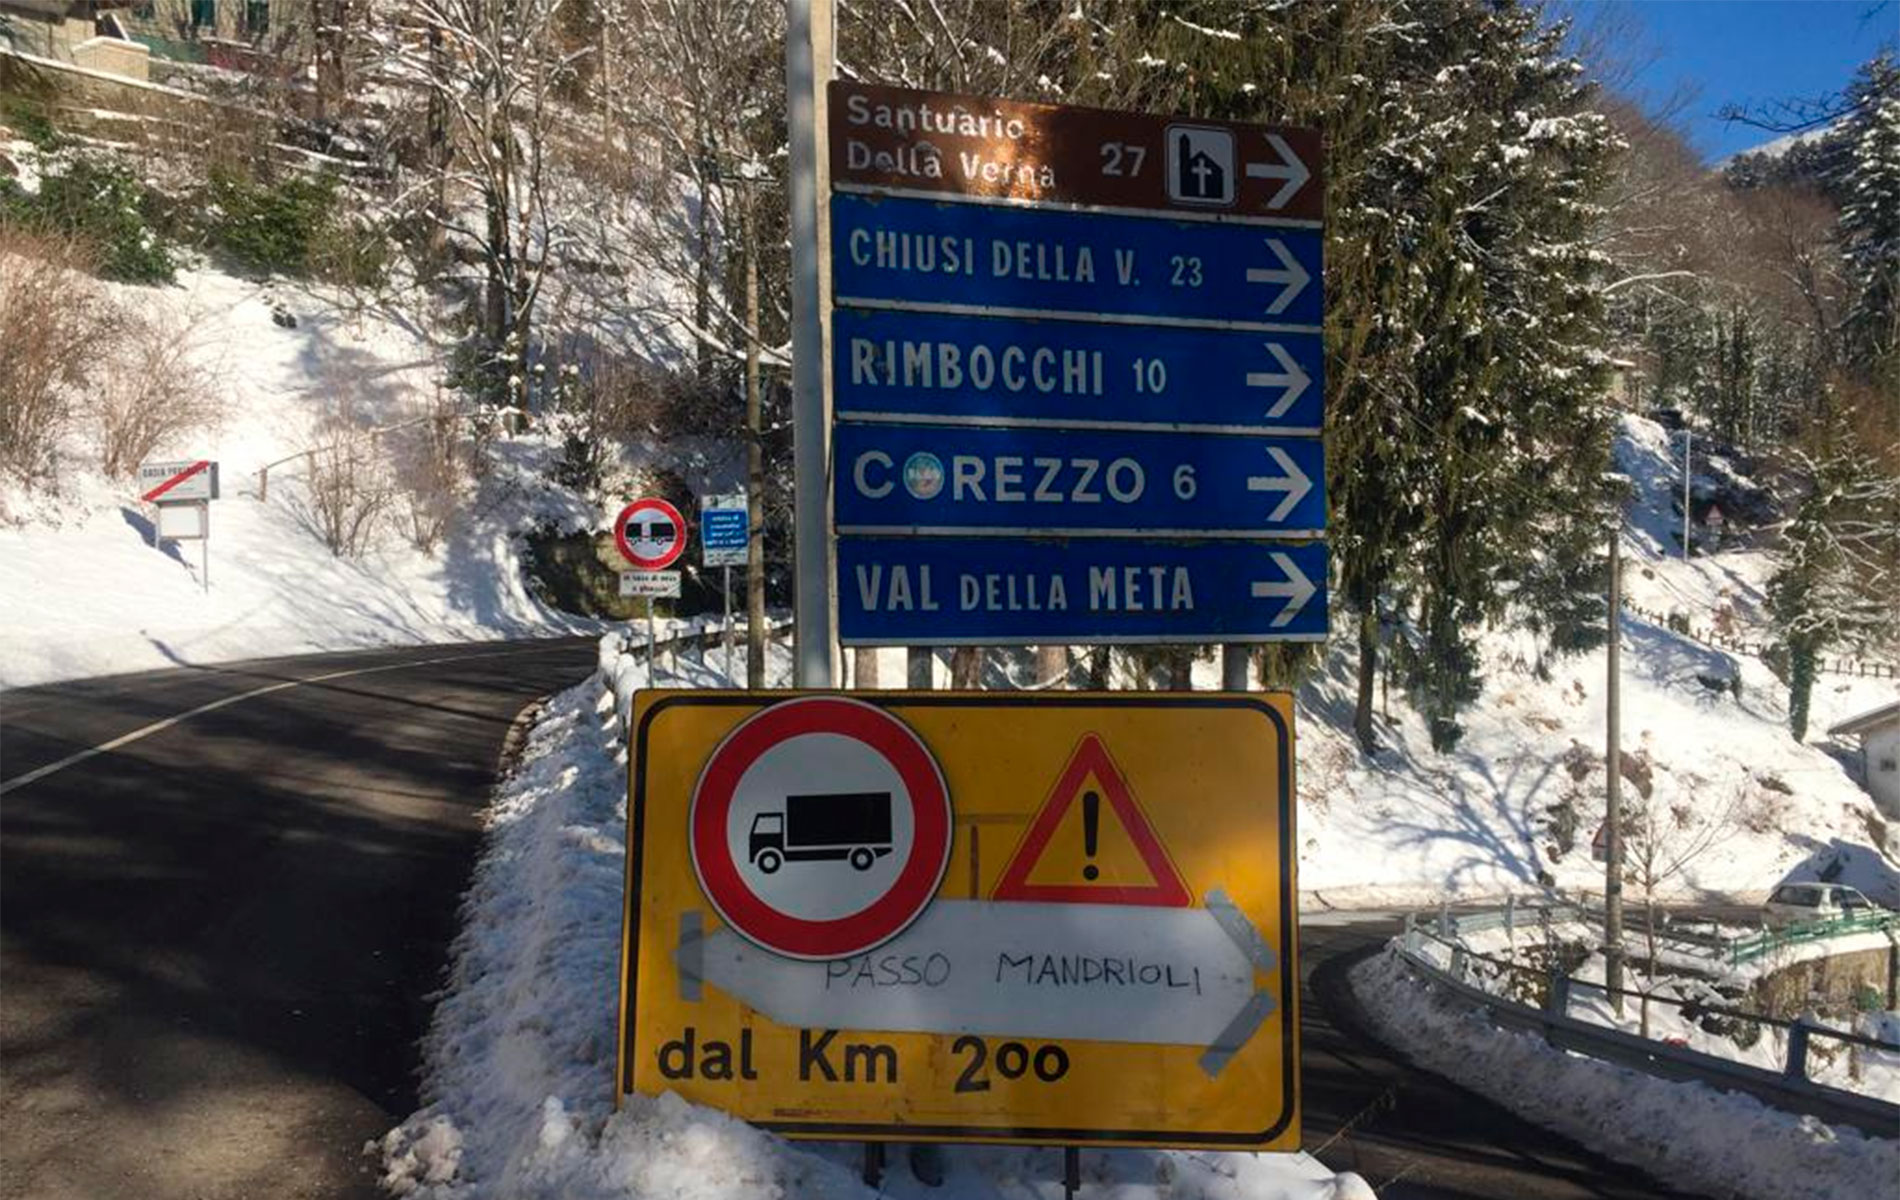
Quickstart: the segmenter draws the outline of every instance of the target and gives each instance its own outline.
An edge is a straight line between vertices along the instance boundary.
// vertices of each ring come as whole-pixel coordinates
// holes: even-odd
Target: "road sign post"
[[[829,88],[833,434],[831,482],[839,636],[845,646],[1217,642],[1231,646],[1224,678],[1245,687],[1250,642],[1320,639],[1327,624],[1323,447],[1323,161],[1316,131],[1104,111],[839,82]]]
[[[218,462],[206,459],[187,460],[144,463],[137,468],[142,501],[156,505],[155,540],[198,540],[200,547],[201,590],[209,592],[209,502],[219,497]]]
[[[653,603],[655,597],[677,597],[681,593],[679,572],[666,569],[679,559],[686,545],[686,523],[678,508],[662,498],[646,497],[627,504],[616,517],[613,531],[615,544],[621,556],[635,569],[620,573],[620,595],[644,597],[646,636],[646,659],[649,684],[657,679],[655,623]]]
[[[749,516],[746,493],[701,497],[700,531],[703,566],[722,568],[723,634],[725,653],[725,677],[731,681],[733,674],[734,635],[731,599],[731,568],[748,562]]]
[[[1299,1144],[1291,699],[1284,695],[1068,693],[1057,706],[1023,694],[883,693],[763,695],[643,690],[633,706],[619,1092],[673,1092],[794,1137],[1286,1149]],[[1182,748],[1213,745],[1220,754],[1182,754]]]

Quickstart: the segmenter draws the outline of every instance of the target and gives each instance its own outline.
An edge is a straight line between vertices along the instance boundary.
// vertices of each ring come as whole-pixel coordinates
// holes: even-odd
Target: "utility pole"
[[[833,685],[833,603],[831,583],[829,444],[830,404],[824,357],[824,260],[828,249],[823,217],[826,201],[819,140],[824,134],[825,88],[833,72],[833,14],[830,0],[786,0],[789,161],[788,192],[792,250],[793,409],[795,489],[795,601],[794,658],[796,686],[821,688]]]
[[[1686,563],[1691,558],[1691,488],[1692,432],[1685,417],[1684,426],[1685,442],[1684,446],[1682,507],[1683,511],[1683,558]]]
[[[755,217],[756,162],[749,161],[744,165],[742,182],[745,264],[745,306],[747,339],[745,373],[747,496],[747,666],[746,687],[756,690],[765,687],[765,585],[763,505],[764,495],[762,395],[760,352],[758,253],[759,240]]]
[[[1620,1016],[1623,1006],[1620,990],[1623,983],[1622,843],[1620,792],[1620,514],[1612,521],[1609,538],[1609,567],[1606,718],[1606,855],[1604,950],[1606,966],[1605,980],[1614,1009]]]

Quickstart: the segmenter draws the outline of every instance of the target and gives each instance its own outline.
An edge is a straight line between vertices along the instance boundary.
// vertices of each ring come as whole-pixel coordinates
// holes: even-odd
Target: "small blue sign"
[[[840,424],[834,427],[834,521],[840,533],[919,534],[991,533],[1029,536],[1314,537],[1325,527],[1324,450],[1318,439],[1138,431],[1065,430]]]
[[[1082,428],[1140,428],[1317,435],[1321,430],[1324,352],[1320,335],[1159,326],[1141,329],[1061,320],[1009,320],[940,313],[836,308],[833,315],[834,411],[840,420]]]
[[[947,306],[954,311],[1000,315],[1070,314],[1148,324],[1247,323],[1255,328],[1317,330],[1323,317],[1322,237],[1316,230],[932,201],[842,193],[831,197],[834,298],[839,306],[898,302]]]
[[[707,567],[746,566],[748,550],[749,518],[744,494],[724,496],[708,496],[701,500],[700,534],[703,565]]]
[[[911,539],[843,537],[837,543],[839,630],[845,644],[884,645],[1322,641],[1327,631],[1326,550],[1321,543],[1292,544],[1081,539],[1067,542],[970,538]]]

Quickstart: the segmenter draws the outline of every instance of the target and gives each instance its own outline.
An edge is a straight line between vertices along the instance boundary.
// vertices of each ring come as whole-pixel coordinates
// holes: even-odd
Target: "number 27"
[[[1108,176],[1135,176],[1139,173],[1146,155],[1146,146],[1107,142],[1100,145],[1100,153],[1103,160],[1102,174]]]

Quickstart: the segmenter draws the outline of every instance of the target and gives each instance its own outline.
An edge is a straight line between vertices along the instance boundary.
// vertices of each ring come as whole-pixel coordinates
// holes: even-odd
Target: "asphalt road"
[[[415,1108],[417,1051],[480,838],[477,823],[509,725],[534,698],[581,679],[595,662],[589,640],[373,651],[115,677],[0,694],[0,1197],[41,1200],[375,1197],[365,1145]],[[1387,1198],[1629,1198],[1675,1194],[1403,1062],[1366,1034],[1344,984],[1345,971],[1397,928],[1393,919],[1312,915],[1302,932],[1305,1146],[1335,1168],[1359,1171]],[[73,759],[141,730],[135,741]]]
[[[1371,1036],[1347,985],[1346,973],[1400,930],[1398,917],[1307,913],[1301,927],[1302,1012],[1301,1016],[1304,1147],[1334,1169],[1361,1173],[1384,1200],[1433,1200],[1482,1197],[1488,1200],[1622,1200],[1683,1196],[1631,1168],[1599,1156],[1435,1075],[1414,1067]]]
[[[121,676],[0,694],[0,1197],[45,1200],[376,1196],[363,1146],[415,1108],[417,1051],[479,840],[478,821],[510,723],[536,697],[582,679],[595,663],[590,640],[401,649]],[[22,784],[22,778],[143,727],[224,700],[221,705]]]

